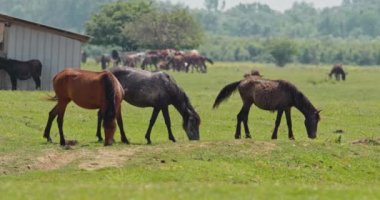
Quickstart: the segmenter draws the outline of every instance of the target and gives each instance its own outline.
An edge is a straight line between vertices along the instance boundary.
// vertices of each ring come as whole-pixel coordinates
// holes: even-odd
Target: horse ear
[[[323,110],[317,110],[316,113],[318,113],[318,114]]]

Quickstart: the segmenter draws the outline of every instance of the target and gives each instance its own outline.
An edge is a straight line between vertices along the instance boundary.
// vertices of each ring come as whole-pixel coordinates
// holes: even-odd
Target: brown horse
[[[291,107],[295,107],[302,112],[305,117],[305,124],[307,132],[309,138],[316,138],[317,130],[317,126],[320,118],[319,111],[311,103],[305,95],[301,92],[291,83],[283,80],[269,80],[263,79],[258,76],[249,76],[243,80],[229,84],[222,89],[218,95],[213,106],[214,109],[222,102],[228,98],[237,88],[243,101],[243,105],[237,117],[237,125],[235,135],[236,139],[240,138],[241,132],[241,122],[243,122],[246,136],[246,138],[251,138],[248,126],[248,116],[251,105],[253,104],[262,109],[272,111],[277,111],[277,116],[272,136],[272,139],[277,139],[277,133],[283,112],[285,111],[288,128],[288,135],[289,139],[294,139],[292,128],[291,115]]]
[[[36,89],[40,88],[41,86],[41,82],[40,77],[41,75],[42,65],[40,61],[35,59],[27,61],[22,61],[10,59],[8,59],[0,57],[0,69],[4,70],[9,74],[11,81],[12,86],[12,90],[16,90],[17,88],[17,79],[22,80],[26,80],[32,77],[36,85]]]
[[[45,130],[44,135],[48,142],[51,142],[50,131],[53,119],[58,115],[57,121],[60,135],[60,145],[66,145],[62,128],[63,124],[63,119],[66,107],[70,101],[74,101],[80,107],[88,109],[99,109],[98,114],[99,119],[104,121],[103,125],[105,133],[105,138],[104,145],[111,145],[113,142],[113,136],[116,128],[115,117],[121,133],[121,139],[123,143],[129,143],[125,135],[122,122],[121,109],[121,103],[123,99],[124,92],[122,87],[116,78],[109,71],[98,72],[94,72],[71,68],[67,68],[56,74],[53,80],[53,85],[57,101],[58,101],[54,108],[49,112],[49,116]],[[99,141],[103,141],[100,135],[98,137]],[[100,128],[100,120],[97,122]],[[97,129],[99,133],[101,128]]]
[[[183,118],[183,128],[190,140],[199,140],[199,132],[200,118],[199,116],[191,104],[189,99],[183,90],[175,83],[174,79],[167,74],[162,72],[153,72],[127,67],[125,68],[112,68],[111,71],[120,82],[125,92],[124,100],[133,106],[142,107],[153,107],[153,113],[152,113],[148,129],[145,135],[148,144],[151,144],[150,134],[154,124],[160,111],[162,112],[168,132],[169,139],[175,143],[175,139],[171,129],[171,123],[168,109],[169,105],[173,105]]]
[[[250,76],[256,76],[261,78],[262,77],[259,71],[255,69],[251,70],[249,73],[245,73],[244,75],[244,78],[246,78]]]
[[[341,77],[343,81],[345,80],[346,76],[346,74],[344,70],[343,71],[343,67],[342,64],[337,64],[335,65],[334,65],[329,74],[330,79],[331,78],[333,74],[338,82],[339,81]]]

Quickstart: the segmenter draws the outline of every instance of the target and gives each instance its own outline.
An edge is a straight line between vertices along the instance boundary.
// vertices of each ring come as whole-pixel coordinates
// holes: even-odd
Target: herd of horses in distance
[[[168,70],[190,72],[188,71],[194,72],[194,70],[201,73],[207,73],[207,67],[206,62],[213,64],[213,61],[209,58],[205,56],[200,54],[197,50],[186,51],[180,51],[173,49],[161,49],[159,50],[150,50],[143,52],[120,52],[113,50],[110,55],[105,54],[101,55],[95,57],[95,61],[101,64],[101,68],[105,69],[111,66],[118,66],[120,65],[135,68],[140,66],[143,70],[159,71],[157,70]],[[82,52],[82,62],[86,62],[87,58],[87,54],[84,52]]]
[[[191,67],[202,73],[207,72],[206,61],[212,63],[211,59],[201,55],[196,51],[191,51],[187,53],[167,50],[158,50],[141,53],[133,53],[120,55],[115,50],[111,54],[110,62],[114,65],[100,72],[96,72],[71,68],[66,68],[55,75],[53,79],[53,87],[56,95],[48,99],[57,102],[50,112],[43,135],[48,142],[52,142],[50,131],[53,120],[57,118],[61,146],[76,144],[76,141],[66,141],[63,132],[63,118],[67,105],[72,101],[79,106],[86,109],[98,109],[98,115],[96,135],[99,142],[103,141],[101,130],[102,124],[104,129],[104,146],[112,145],[117,125],[120,131],[121,142],[128,144],[129,143],[124,130],[121,109],[121,105],[123,100],[136,107],[152,107],[153,109],[148,128],[145,135],[148,144],[152,144],[150,135],[158,115],[161,111],[167,128],[169,141],[176,141],[171,129],[171,122],[169,114],[169,104],[173,106],[180,114],[183,120],[182,126],[190,140],[200,140],[199,128],[201,121],[200,117],[194,108],[185,92],[179,87],[171,76],[157,69],[183,71],[188,72]],[[243,123],[246,138],[251,138],[248,122],[250,107],[254,104],[260,109],[277,112],[274,129],[272,135],[272,139],[277,139],[277,134],[283,113],[285,113],[288,129],[288,138],[294,140],[291,117],[291,108],[295,107],[306,117],[304,122],[308,137],[312,139],[317,137],[317,128],[320,117],[320,112],[296,86],[286,80],[271,80],[263,78],[258,70],[254,70],[245,74],[241,80],[233,82],[224,86],[216,97],[213,108],[217,108],[220,104],[231,96],[234,91],[238,90],[243,103],[242,107],[237,116],[235,138],[239,139],[241,135],[241,123]],[[36,88],[40,88],[40,79],[42,67],[40,60],[21,61],[10,59],[0,58],[0,68],[6,71],[11,78],[12,90],[16,90],[17,83],[16,79],[25,80],[32,77],[36,84]],[[335,64],[329,74],[330,78],[335,75],[336,80],[345,80],[346,74],[341,64]],[[154,66],[154,71],[146,71],[148,63]],[[104,62],[106,56],[102,55],[99,62]],[[136,68],[137,62],[141,62],[141,69]]]

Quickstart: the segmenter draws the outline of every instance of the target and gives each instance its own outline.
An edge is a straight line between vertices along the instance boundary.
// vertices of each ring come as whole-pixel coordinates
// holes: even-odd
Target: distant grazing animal
[[[88,55],[87,54],[85,51],[81,51],[81,61],[82,63],[86,63]]]
[[[145,53],[129,53],[131,54],[124,53],[122,58],[124,66],[132,67],[134,68],[136,67],[138,63],[142,62],[143,58],[145,57]]]
[[[295,107],[302,112],[305,117],[305,124],[307,132],[309,138],[316,138],[317,134],[317,126],[320,119],[319,112],[311,103],[308,98],[291,83],[283,80],[268,80],[260,78],[256,76],[249,76],[243,80],[237,81],[227,85],[222,89],[215,100],[213,107],[214,108],[218,107],[218,105],[229,97],[237,88],[243,101],[243,105],[237,117],[237,123],[235,135],[236,139],[240,138],[241,132],[241,122],[243,122],[245,131],[246,138],[251,138],[248,126],[248,116],[251,105],[253,104],[262,109],[272,111],[277,111],[277,116],[272,136],[272,139],[277,139],[277,133],[283,112],[285,111],[288,128],[288,135],[289,139],[294,139],[292,128],[291,115],[291,107]]]
[[[171,66],[172,66],[173,71],[181,71],[186,69],[186,62],[185,58],[182,54],[178,54],[170,57],[168,57],[169,62],[168,60],[168,65]]]
[[[8,59],[0,57],[0,69],[2,69],[6,71],[10,77],[12,86],[12,90],[16,90],[17,88],[17,79],[22,80],[26,80],[32,77],[35,83],[37,89],[41,87],[41,82],[40,78],[42,69],[42,65],[40,61],[35,59],[27,61],[20,61],[18,60]]]
[[[346,74],[344,70],[343,71],[343,67],[342,64],[338,64],[334,65],[329,74],[330,79],[331,78],[333,74],[338,82],[340,79],[340,78],[344,81],[346,77]]]
[[[54,108],[49,112],[49,117],[45,128],[44,135],[48,142],[51,142],[50,131],[52,122],[56,116],[58,116],[57,121],[60,137],[60,143],[62,146],[67,144],[64,137],[63,130],[63,119],[66,108],[69,102],[73,101],[80,107],[88,109],[99,109],[98,114],[98,125],[97,134],[99,142],[103,140],[100,133],[100,125],[102,120],[104,120],[103,126],[105,133],[105,138],[104,145],[111,145],[113,142],[113,137],[116,127],[115,119],[116,119],[121,133],[121,141],[124,143],[129,143],[124,132],[121,113],[121,104],[124,93],[123,89],[117,79],[109,71],[94,72],[71,68],[67,68],[56,74],[53,80],[53,85],[56,96],[55,100],[58,101]]]
[[[244,74],[244,78],[246,78],[250,76],[253,76],[262,77],[259,71],[255,69],[252,70],[248,73]]]
[[[213,61],[205,56],[204,56],[197,54],[193,54],[189,53],[191,54],[185,54],[185,60],[187,64],[186,68],[186,72],[188,72],[191,65],[192,67],[192,72],[194,71],[194,67],[195,68],[197,72],[207,73],[207,68],[206,61],[210,63],[211,64],[213,64]]]
[[[200,118],[199,116],[191,104],[189,99],[185,93],[168,74],[161,72],[151,72],[128,67],[126,68],[112,68],[110,70],[120,82],[125,91],[124,100],[130,104],[139,107],[153,107],[153,112],[150,121],[148,129],[145,136],[148,144],[151,144],[150,134],[153,126],[160,111],[162,112],[168,132],[169,139],[175,143],[175,139],[172,133],[168,107],[169,105],[173,105],[183,118],[183,128],[187,134],[187,135],[190,140],[199,140],[199,132]]]
[[[111,53],[111,62],[112,60],[113,67],[118,66],[121,62],[121,57],[120,59],[119,52],[116,50],[112,50]]]
[[[146,70],[149,65],[151,68],[152,64],[155,68],[155,71],[159,70],[157,65],[163,58],[160,54],[149,53],[145,55],[145,57],[142,62],[141,67],[144,70]]]
[[[102,70],[103,70],[107,68],[108,68],[111,61],[111,57],[107,55],[101,55],[100,60]]]

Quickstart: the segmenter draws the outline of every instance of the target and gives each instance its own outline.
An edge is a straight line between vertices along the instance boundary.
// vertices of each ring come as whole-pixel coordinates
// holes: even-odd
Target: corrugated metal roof
[[[51,32],[56,34],[59,35],[77,40],[81,41],[82,42],[87,42],[90,38],[90,36],[85,35],[61,29],[54,27],[41,24],[33,22],[18,18],[10,16],[0,13],[0,21],[3,21],[9,23],[9,25],[12,25],[12,23],[16,23],[20,25],[27,26],[40,30],[45,31]]]

